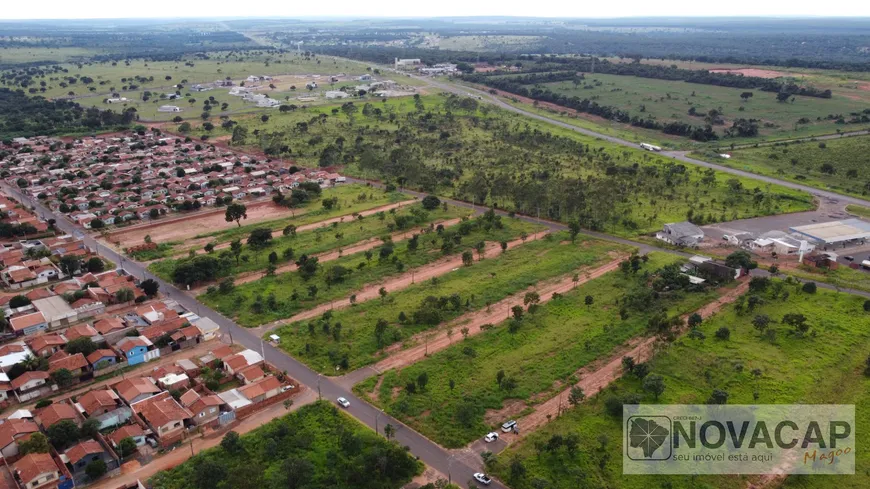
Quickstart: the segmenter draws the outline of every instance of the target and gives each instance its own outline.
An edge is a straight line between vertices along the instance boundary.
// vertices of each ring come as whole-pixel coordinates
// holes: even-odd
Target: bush
[[[729,340],[730,338],[730,330],[726,327],[722,327],[717,330],[715,334],[716,338],[723,340]]]
[[[807,282],[803,284],[802,288],[803,292],[811,294],[815,294],[817,290],[817,286],[815,282]]]

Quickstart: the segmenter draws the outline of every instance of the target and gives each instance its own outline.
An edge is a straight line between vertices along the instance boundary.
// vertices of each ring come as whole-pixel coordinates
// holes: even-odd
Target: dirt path
[[[137,479],[144,482],[159,472],[171,469],[187,461],[191,456],[192,452],[197,453],[217,445],[222,441],[223,436],[212,436],[207,438],[199,437],[190,442],[186,441],[173,450],[155,459],[149,464],[142,466],[135,461],[123,464],[121,475],[101,479],[98,483],[87,486],[92,489],[115,489],[136,483]],[[281,403],[276,404],[243,420],[237,425],[231,429],[240,434],[244,434],[263,425],[272,420],[313,402],[317,399],[316,393],[309,390],[304,390],[293,398],[293,404],[288,411]]]
[[[371,238],[354,244],[339,250],[333,250],[309,256],[317,257],[319,263],[331,261],[346,255],[350,255],[366,251],[381,245],[384,241],[379,238]],[[260,270],[236,275],[234,283],[238,285],[258,280],[264,276],[265,271]],[[390,237],[393,242],[397,242],[409,239],[415,234],[421,234],[428,226],[392,234]],[[297,270],[297,266],[292,262],[281,266],[276,269],[276,273],[284,273]],[[445,228],[456,224],[460,222],[461,218],[449,219],[451,220],[433,222],[434,225],[443,225]],[[191,290],[194,295],[198,295],[204,292],[210,284],[202,284]]]
[[[225,209],[215,209],[184,215],[167,216],[163,219],[150,222],[109,233],[107,240],[123,249],[133,245],[143,244],[145,236],[150,236],[155,243],[160,243],[183,240],[200,234],[234,226],[236,224],[225,222]],[[269,201],[246,202],[248,218],[244,221],[248,224],[279,218],[289,214],[288,209],[277,205]],[[297,215],[305,214],[306,210],[301,209]]]
[[[361,303],[379,297],[379,291],[383,286],[389,294],[404,289],[417,282],[422,282],[445,274],[458,269],[463,266],[461,255],[450,255],[429,264],[413,269],[398,276],[390,278],[384,281],[367,284],[361,289],[355,292],[356,303]],[[282,325],[288,324],[320,316],[324,311],[347,308],[351,305],[350,301],[349,297],[322,304],[314,308],[299,313],[289,318],[278,321],[253,329],[262,334]],[[484,254],[486,256],[493,256],[501,250],[499,242],[487,242]],[[508,249],[516,248],[525,242],[521,239],[508,242]],[[533,241],[545,235],[548,231],[541,231],[530,236],[526,241]]]
[[[369,216],[381,212],[387,212],[393,209],[397,209],[415,203],[417,200],[407,200],[396,203],[389,204],[373,208],[353,214],[347,214],[297,227],[297,232],[303,232],[328,226],[334,223],[342,222],[355,215]],[[215,239],[212,237],[186,241],[187,246],[183,253],[179,253],[172,256],[175,259],[187,257],[190,249],[199,248],[194,250],[197,254],[201,254],[205,253],[203,247],[208,243]],[[214,250],[217,251],[231,247],[229,241],[215,246]],[[277,229],[272,232],[273,239],[283,237],[283,229]]]
[[[552,299],[554,293],[566,293],[576,286],[590,281],[618,268],[620,263],[627,255],[616,258],[604,265],[589,271],[585,267],[556,279],[544,282],[514,294],[494,304],[490,308],[473,312],[459,317],[440,328],[437,333],[426,342],[425,337],[432,332],[421,333],[410,339],[418,345],[402,351],[401,344],[393,344],[386,351],[393,354],[377,363],[373,368],[377,372],[382,372],[411,365],[428,355],[449,347],[454,338],[447,334],[450,329],[457,334],[459,328],[468,327],[468,337],[483,333],[481,326],[485,324],[499,324],[509,316],[511,308],[516,305],[523,306],[523,299],[526,292],[535,291],[540,295],[540,303],[544,303]],[[574,273],[579,274],[580,279],[576,284],[572,281]]]
[[[622,376],[623,372],[622,361],[623,356],[630,356],[638,363],[646,362],[653,356],[658,339],[657,337],[636,337],[621,347],[612,355],[606,359],[592,364],[579,370],[580,381],[574,385],[583,389],[588,398],[597,393]],[[503,439],[510,443],[534,431],[549,421],[548,416],[554,420],[563,409],[570,407],[567,401],[570,391],[573,386],[569,386],[560,393],[536,407],[534,412],[522,418],[521,424],[522,428],[520,435],[504,434]],[[742,283],[727,292],[716,300],[707,304],[695,311],[705,319],[713,315],[726,305],[734,301],[748,289],[749,282],[746,278]],[[684,321],[690,314],[683,316]]]

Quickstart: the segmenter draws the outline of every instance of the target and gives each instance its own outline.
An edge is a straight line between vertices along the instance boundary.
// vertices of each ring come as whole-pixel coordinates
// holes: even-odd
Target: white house
[[[158,108],[158,112],[181,112],[182,110],[180,107],[172,105],[163,105]]]

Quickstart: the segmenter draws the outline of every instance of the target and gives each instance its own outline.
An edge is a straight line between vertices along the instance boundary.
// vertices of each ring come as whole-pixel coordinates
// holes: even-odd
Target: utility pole
[[[321,374],[318,373],[317,381],[318,399],[318,400],[322,400],[321,388],[320,386]]]

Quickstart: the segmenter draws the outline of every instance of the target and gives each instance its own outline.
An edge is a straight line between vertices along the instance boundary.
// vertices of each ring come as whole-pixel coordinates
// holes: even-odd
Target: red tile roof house
[[[114,447],[117,448],[121,441],[126,438],[132,438],[136,444],[137,448],[143,446],[146,442],[146,431],[138,424],[135,423],[123,426],[113,432],[107,437]]]
[[[269,376],[257,382],[238,388],[238,391],[254,404],[259,403],[280,394],[282,385],[279,380],[273,376]]]
[[[132,410],[141,416],[164,446],[178,441],[184,433],[185,423],[192,422],[193,414],[182,406],[166,391],[131,405]]]
[[[10,322],[11,327],[16,335],[29,335],[47,329],[48,326],[45,318],[41,311],[12,318]]]
[[[0,425],[0,453],[7,461],[16,459],[19,454],[18,440],[30,434],[39,432],[38,426],[32,421],[24,419],[9,419]]]
[[[161,391],[152,379],[144,377],[135,377],[123,380],[113,386],[114,389],[125,402],[129,405],[148,398]]]
[[[68,340],[63,336],[59,334],[43,334],[27,339],[26,342],[34,354],[39,356],[48,357],[61,350]]]
[[[49,393],[55,388],[49,384],[49,373],[44,371],[29,371],[12,380],[10,383],[19,402],[25,402],[42,396]]]
[[[66,481],[71,478],[65,467],[62,468],[50,454],[37,453],[27,455],[13,465],[12,470],[15,476],[23,488],[28,489],[47,489],[57,487],[59,483]]]
[[[78,381],[82,379],[80,378],[90,372],[90,365],[82,353],[78,353],[49,362],[49,367],[48,372],[51,374],[60,370],[65,369],[71,372],[75,380]]]
[[[54,425],[62,421],[67,420],[73,421],[77,425],[81,425],[81,420],[76,409],[70,404],[58,402],[50,405],[42,409],[36,414],[35,419],[41,426],[45,430]]]
[[[79,324],[69,328],[64,332],[64,336],[70,341],[83,337],[88,337],[95,343],[99,343],[103,341],[103,339],[101,335],[94,327],[87,324]]]
[[[106,335],[113,332],[122,330],[126,328],[126,327],[121,319],[117,317],[110,317],[94,322],[94,328],[102,335]]]
[[[77,410],[86,416],[90,419],[97,419],[100,423],[100,430],[125,423],[132,415],[132,411],[121,401],[119,397],[114,391],[107,389],[100,389],[89,392],[80,397],[76,405]]]
[[[90,481],[86,474],[86,467],[90,464],[97,460],[103,460],[109,472],[119,467],[119,460],[115,453],[108,447],[96,440],[90,439],[81,442],[65,451],[61,458],[66,464],[72,475],[77,486]]]
[[[220,415],[221,407],[225,405],[224,401],[216,395],[212,394],[202,395],[191,389],[181,396],[181,404],[193,414],[192,422],[198,426],[208,423],[216,419]]]
[[[97,349],[89,355],[86,358],[92,369],[94,371],[110,367],[119,363],[117,355],[114,350],[108,349]]]

